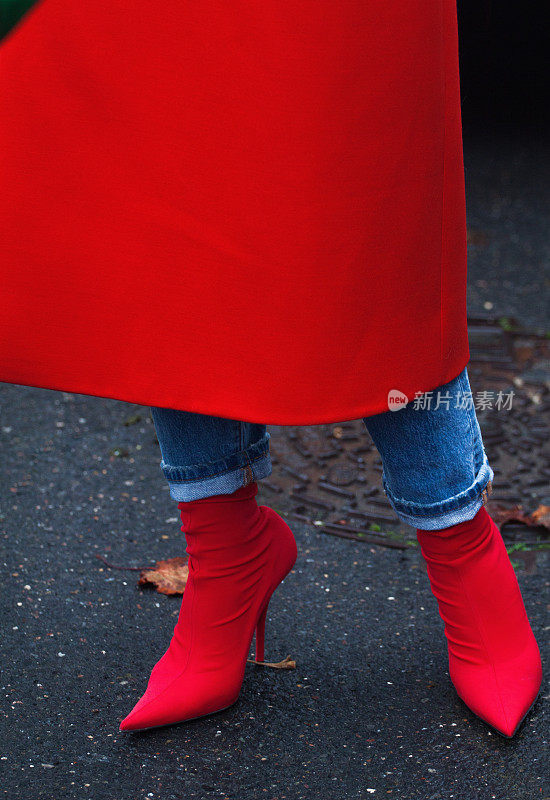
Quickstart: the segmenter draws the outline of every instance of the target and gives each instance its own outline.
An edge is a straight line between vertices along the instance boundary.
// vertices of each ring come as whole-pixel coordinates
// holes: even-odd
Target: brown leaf
[[[491,502],[487,504],[489,512],[499,527],[501,527],[507,523],[512,522],[522,523],[530,527],[544,527],[550,530],[550,506],[541,505],[535,511],[530,514],[526,513],[521,505],[516,505],[508,508]]]
[[[138,585],[143,586],[154,586],[159,593],[170,595],[182,595],[187,581],[188,574],[187,557],[175,557],[170,559],[158,561],[152,569],[143,570],[140,574]]]
[[[292,660],[290,656],[288,656],[281,661],[277,663],[257,661],[253,659],[247,659],[247,663],[252,663],[277,669],[296,669],[296,662]]]
[[[550,506],[544,505],[540,505],[531,515],[531,517],[535,523],[544,527],[550,530]]]
[[[532,526],[533,524],[529,516],[524,511],[521,505],[515,505],[511,507],[506,507],[492,503],[490,505],[490,513],[496,524],[500,527],[509,522],[517,522]]]

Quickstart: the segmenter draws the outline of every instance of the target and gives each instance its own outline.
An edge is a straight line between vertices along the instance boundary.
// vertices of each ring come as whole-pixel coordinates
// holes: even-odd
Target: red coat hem
[[[162,396],[133,390],[115,392],[106,388],[92,391],[82,382],[49,381],[46,385],[16,376],[3,375],[1,382],[22,386],[45,389],[120,401],[145,406],[156,406],[254,423],[270,425],[306,425],[327,424],[355,420],[389,411],[387,402],[359,402],[354,406],[345,408],[325,402],[325,411],[311,415],[293,410],[289,402],[288,413],[280,414],[262,413],[260,408],[252,408],[244,390],[242,410],[233,405],[229,408],[221,399],[219,404],[204,402],[193,403],[190,399],[168,405]],[[461,357],[447,363],[441,381],[433,378],[422,381],[414,381],[410,384],[389,387],[403,392],[407,397],[409,402],[413,400],[417,392],[424,393],[434,390],[458,376],[469,362],[469,350]],[[165,397],[165,392],[158,388]]]

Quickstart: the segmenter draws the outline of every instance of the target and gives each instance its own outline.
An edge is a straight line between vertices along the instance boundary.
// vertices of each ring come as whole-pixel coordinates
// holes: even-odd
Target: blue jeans
[[[487,459],[475,410],[466,367],[455,379],[409,402],[397,411],[388,411],[362,419],[380,454],[383,466],[382,480],[384,490],[399,519],[415,527],[427,530],[441,529],[472,518],[486,501],[494,475]],[[269,447],[270,436],[266,425],[152,406],[151,411],[161,451],[160,467],[169,485],[171,497],[177,501],[189,501],[217,494],[231,493],[245,484],[270,476],[272,469]]]

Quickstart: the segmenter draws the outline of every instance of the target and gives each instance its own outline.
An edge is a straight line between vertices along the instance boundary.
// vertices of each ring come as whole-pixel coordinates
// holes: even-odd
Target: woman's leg
[[[161,468],[168,481],[172,498],[178,501],[186,543],[188,576],[178,618],[169,647],[153,668],[144,694],[121,724],[121,730],[132,731],[180,722],[218,711],[234,703],[239,695],[253,634],[256,629],[256,661],[263,661],[264,633],[267,608],[272,593],[292,568],[297,556],[296,544],[292,532],[284,520],[270,507],[256,505],[257,480],[270,474],[269,436],[264,425],[175,410],[152,407],[152,413],[162,454]]]
[[[365,424],[382,456],[384,489],[398,516],[416,528],[433,593],[437,599],[448,643],[450,677],[459,695],[476,714],[507,737],[514,734],[537,696],[542,678],[540,654],[528,620],[516,577],[499,530],[484,507],[493,477],[483,446],[466,369],[457,378],[423,397],[425,402],[431,395],[431,405],[410,403],[403,409],[365,418]]]
[[[213,495],[231,493],[242,486],[269,476],[272,470],[269,448],[270,435],[265,425],[190,412],[156,407],[150,407],[162,456],[160,467],[169,485],[171,497],[177,501],[191,501]]]

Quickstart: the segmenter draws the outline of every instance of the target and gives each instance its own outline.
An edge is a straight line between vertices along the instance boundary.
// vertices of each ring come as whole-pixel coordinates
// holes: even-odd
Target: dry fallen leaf
[[[253,659],[247,659],[247,662],[255,664],[269,667],[277,669],[296,669],[296,662],[288,656],[278,663],[257,661]]]
[[[541,505],[531,514],[531,518],[535,521],[536,524],[543,526],[548,529],[550,529],[550,506],[545,505]]]
[[[487,504],[490,509],[490,513],[496,524],[500,527],[509,522],[519,522],[528,525],[532,525],[531,521],[529,516],[525,514],[521,505],[515,505],[511,507],[505,507],[491,503],[492,504]]]
[[[175,557],[170,559],[158,561],[153,568],[141,571],[138,585],[143,586],[154,586],[159,593],[170,595],[182,595],[187,581],[188,574],[187,557]]]
[[[530,527],[544,527],[550,531],[550,506],[541,505],[535,511],[530,514],[526,513],[521,505],[515,505],[508,508],[491,502],[488,506],[489,512],[499,527],[510,522],[515,522],[524,524]]]

